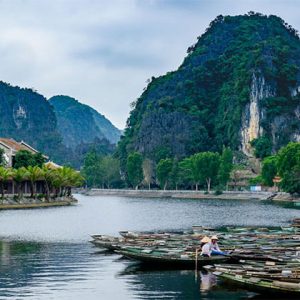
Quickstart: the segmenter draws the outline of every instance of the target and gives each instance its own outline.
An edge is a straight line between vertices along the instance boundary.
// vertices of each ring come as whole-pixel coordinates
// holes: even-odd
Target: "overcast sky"
[[[201,35],[212,19],[220,14],[227,15],[243,14],[251,10],[267,14],[277,14],[298,30],[300,29],[300,0],[114,0],[0,0],[0,80],[24,87],[32,87],[48,98],[60,94],[71,96],[91,106],[107,117],[119,128],[124,128],[130,109],[129,104],[140,96],[148,78],[161,75],[178,67],[186,55],[186,49],[196,41],[196,37]]]

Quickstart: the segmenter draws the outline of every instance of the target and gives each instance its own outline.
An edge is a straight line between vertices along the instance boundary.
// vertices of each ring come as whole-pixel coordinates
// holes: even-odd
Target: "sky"
[[[134,101],[141,95],[148,79],[152,77],[162,75],[169,71],[176,70],[186,55],[187,48],[196,42],[196,38],[204,32],[210,22],[218,15],[236,15],[254,11],[266,14],[276,14],[300,31],[300,0],[0,0],[0,80],[22,87],[33,88],[48,98],[55,95],[67,95],[91,106],[110,120],[120,129],[124,129],[130,110],[130,103]]]

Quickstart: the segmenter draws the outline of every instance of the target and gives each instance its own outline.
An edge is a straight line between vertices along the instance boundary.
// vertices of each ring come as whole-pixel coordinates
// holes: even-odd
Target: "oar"
[[[198,265],[197,267],[198,263],[198,250],[196,247],[195,258],[195,281],[197,281],[197,277]]]

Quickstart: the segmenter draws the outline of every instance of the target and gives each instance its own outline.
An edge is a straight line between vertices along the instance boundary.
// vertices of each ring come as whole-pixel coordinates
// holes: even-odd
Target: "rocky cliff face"
[[[189,48],[187,56],[178,70],[157,78],[152,78],[144,92],[136,102],[128,120],[125,135],[119,145],[120,156],[124,158],[131,151],[137,150],[153,160],[159,153],[180,158],[202,150],[220,151],[224,145],[243,152],[249,156],[253,155],[250,143],[253,139],[263,137],[271,140],[274,152],[291,140],[299,140],[300,134],[299,112],[300,102],[300,41],[296,31],[279,17],[250,13],[242,16],[218,16],[210,25],[204,34],[198,38],[197,43]]]
[[[262,128],[261,124],[263,119],[264,119],[265,111],[261,102],[263,99],[274,96],[275,92],[271,86],[266,81],[263,75],[258,73],[259,74],[253,73],[250,91],[249,103],[246,104],[242,115],[241,128],[241,149],[244,154],[251,156],[253,150],[250,144],[251,141],[258,138],[264,134],[263,126]]]

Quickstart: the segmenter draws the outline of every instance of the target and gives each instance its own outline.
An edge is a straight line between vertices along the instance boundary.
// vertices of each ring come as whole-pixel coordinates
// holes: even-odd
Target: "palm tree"
[[[0,169],[0,181],[1,187],[2,203],[3,201],[5,192],[4,189],[5,183],[6,183],[11,179],[12,173],[11,169],[7,168],[5,168],[1,166]]]
[[[50,194],[52,186],[52,183],[55,176],[55,170],[50,168],[45,165],[43,165],[42,169],[41,167],[42,173],[42,177],[44,181],[44,183],[46,194],[46,201],[49,202],[50,198]]]
[[[67,173],[67,179],[65,187],[65,195],[70,196],[71,196],[71,188],[74,187],[82,186],[84,182],[84,179],[82,175],[74,169],[68,168]]]
[[[22,197],[23,193],[23,183],[27,180],[28,172],[26,168],[24,167],[20,167],[22,168],[14,169],[13,168],[12,177],[13,179],[16,184],[18,196],[19,201]]]
[[[56,191],[56,197],[59,196],[61,197],[66,195],[69,196],[71,195],[71,188],[73,187],[82,185],[84,181],[84,179],[80,174],[80,173],[69,167],[61,167],[63,168],[55,169],[51,180],[51,182],[52,186],[55,187]]]
[[[38,180],[42,180],[43,178],[43,173],[40,167],[36,166],[28,166],[27,169],[28,173],[27,177],[31,184],[31,198],[36,198],[36,184]]]

